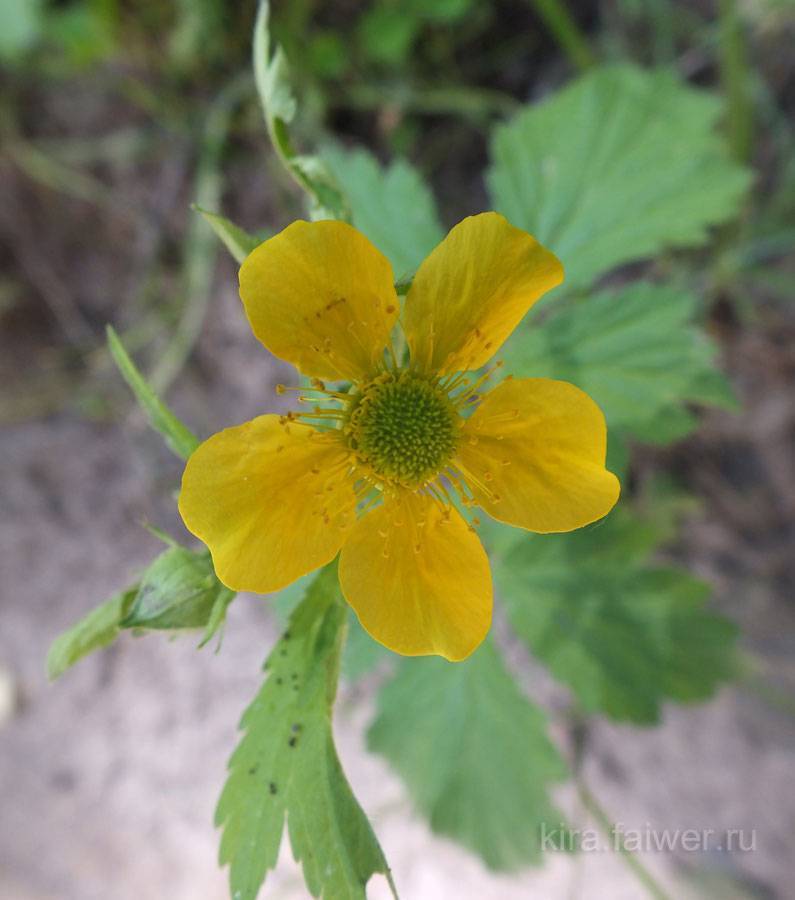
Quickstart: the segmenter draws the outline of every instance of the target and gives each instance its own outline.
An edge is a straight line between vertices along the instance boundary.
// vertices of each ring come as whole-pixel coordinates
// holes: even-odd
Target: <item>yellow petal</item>
[[[437,654],[454,661],[465,659],[481,642],[489,630],[492,610],[492,584],[488,558],[477,536],[453,508],[447,516],[430,497],[406,491],[397,500],[389,500],[359,520],[343,548],[340,558],[339,575],[344,595],[357,614],[362,625],[374,639],[396,652],[409,656]]]
[[[603,413],[588,395],[570,383],[539,378],[507,380],[493,390],[466,423],[456,462],[466,478],[479,505],[495,519],[539,533],[570,531],[599,519],[608,513],[618,499],[620,486],[617,478],[605,468],[606,446],[606,427]]]
[[[273,354],[293,364],[305,375],[319,378],[360,380],[372,371],[374,363],[380,358],[398,314],[399,307],[390,263],[364,236],[350,225],[336,221],[305,222],[297,221],[272,238],[259,245],[245,260],[240,270],[240,293],[253,333]]]
[[[218,578],[231,589],[265,593],[278,590],[301,576],[334,559],[355,519],[355,499],[352,486],[346,475],[347,452],[340,442],[304,426],[283,423],[277,415],[266,415],[216,434],[199,446],[186,463],[179,500],[179,511],[187,528],[210,548]]]
[[[406,300],[404,324],[413,361],[426,371],[445,373],[480,368],[494,355],[533,304],[545,293],[563,281],[563,269],[558,259],[527,233],[514,227],[501,215],[491,212],[467,218],[455,226],[419,267]]]

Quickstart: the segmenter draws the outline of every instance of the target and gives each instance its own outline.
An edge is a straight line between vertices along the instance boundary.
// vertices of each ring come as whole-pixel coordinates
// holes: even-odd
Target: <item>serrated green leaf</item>
[[[343,676],[348,680],[354,681],[370,673],[381,661],[390,656],[390,651],[376,641],[365,632],[353,610],[349,608],[347,637],[344,644],[341,667]],[[314,575],[306,575],[282,590],[274,597],[273,604],[279,623],[284,625],[311,583]]]
[[[88,654],[112,643],[120,632],[120,623],[127,614],[139,587],[135,585],[121,592],[96,608],[53,642],[47,657],[47,667],[48,677],[53,680],[59,677],[69,668]]]
[[[256,236],[245,231],[230,220],[220,215],[204,209],[194,204],[194,208],[205,219],[236,261],[241,264],[249,254],[262,242],[263,238]]]
[[[177,545],[166,550],[154,560],[143,574],[139,588],[127,616],[121,623],[122,627],[170,630],[208,627],[212,621],[214,627],[203,643],[220,627],[226,608],[235,595],[217,579],[210,556],[207,552],[195,552]]]
[[[552,305],[549,316],[540,323],[530,322],[515,332],[503,351],[507,370],[517,375],[555,378],[572,382],[590,394],[604,412],[611,428],[657,444],[680,438],[695,426],[696,420],[682,405],[688,403],[714,403],[730,409],[734,406],[733,396],[723,376],[713,366],[716,350],[711,340],[693,324],[698,302],[695,296],[677,287],[640,282],[618,291],[607,291],[563,305],[557,312]]]
[[[719,683],[736,674],[735,625],[705,607],[709,586],[679,569],[650,564],[647,560],[662,535],[658,527],[619,508],[600,524],[565,535],[544,536],[524,534],[516,538],[513,547],[495,560],[494,574],[515,631],[557,678],[569,685],[584,710],[642,724],[656,723],[664,700],[697,701],[710,697]]]
[[[230,589],[223,587],[223,589],[218,591],[206,622],[204,633],[198,647],[200,649],[207,645],[212,638],[220,631],[225,622],[227,610],[231,602],[236,597],[236,593]]]
[[[717,97],[685,85],[672,71],[646,71],[627,65],[611,65],[590,73],[542,103],[528,107],[511,122],[495,129],[492,142],[492,164],[487,177],[495,208],[516,225],[534,234],[560,257],[566,270],[565,289],[584,288],[617,265],[651,256],[664,248],[700,245],[707,239],[708,228],[736,216],[749,181],[749,173],[730,161],[726,147],[714,128],[722,107]]]
[[[569,835],[561,825],[563,818],[547,797],[551,785],[567,776],[566,764],[547,736],[545,715],[521,693],[488,639],[473,655],[464,662],[452,664],[439,658],[406,659],[394,679],[381,690],[378,715],[367,736],[370,749],[385,756],[404,780],[413,799],[435,832],[450,836],[478,854],[490,868],[507,870],[540,860],[544,831],[557,830],[564,845]]]
[[[390,872],[385,859],[365,815],[351,791],[336,754],[331,727],[331,712],[339,671],[340,652],[348,610],[340,595],[336,566],[331,565],[315,578],[266,664],[267,680],[240,722],[245,734],[230,761],[230,772],[216,811],[216,823],[223,828],[220,856],[221,864],[229,864],[231,893],[236,900],[254,900],[268,871],[275,866],[286,819],[293,853],[301,865],[310,894],[328,900],[365,898],[365,886],[373,874]]]
[[[389,258],[397,278],[413,272],[444,236],[433,195],[419,173],[404,160],[398,160],[383,168],[370,153],[363,149],[348,151],[336,146],[329,146],[323,150],[322,155],[329,169],[344,192],[352,212],[352,223],[363,233]]]
[[[182,422],[171,412],[146,381],[128,354],[114,329],[109,324],[106,329],[109,350],[121,374],[133,392],[139,404],[148,417],[151,427],[162,435],[170,449],[182,459],[187,459],[199,444],[198,440]]]

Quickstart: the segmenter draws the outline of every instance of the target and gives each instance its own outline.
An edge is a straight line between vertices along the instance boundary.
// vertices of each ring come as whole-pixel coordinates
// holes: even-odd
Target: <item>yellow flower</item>
[[[450,501],[457,491],[465,509],[476,504],[495,519],[535,532],[564,532],[604,517],[618,499],[619,483],[605,467],[606,429],[602,412],[586,394],[569,383],[544,379],[507,379],[484,394],[483,383],[499,365],[471,380],[466,373],[486,365],[537,299],[564,279],[561,264],[551,252],[496,213],[484,213],[461,221],[419,267],[401,311],[390,262],[359,232],[341,221],[296,222],[254,250],[240,269],[240,292],[253,333],[269,350],[314,380],[301,399],[312,406],[307,412],[263,416],[213,435],[189,457],[178,505],[187,528],[209,546],[219,579],[231,589],[273,593],[339,556],[339,577],[343,593],[367,631],[379,642],[405,655],[438,654],[454,661],[467,657],[487,635],[493,609],[489,561],[473,527]],[[391,338],[399,319],[411,360],[400,366]],[[330,390],[322,380],[351,383],[350,390]]]

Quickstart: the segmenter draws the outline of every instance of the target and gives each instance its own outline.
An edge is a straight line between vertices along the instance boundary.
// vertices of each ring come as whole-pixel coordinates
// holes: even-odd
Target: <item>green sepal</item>
[[[212,212],[194,204],[192,208],[201,215],[210,226],[236,261],[241,264],[245,259],[265,238],[247,232],[222,215]]]
[[[168,447],[179,457],[186,460],[199,444],[199,440],[167,407],[147,382],[130,357],[113,327],[108,325],[106,329],[109,350],[122,376],[132,390],[140,406],[147,416],[151,427],[163,436]]]
[[[128,614],[120,624],[124,628],[142,628],[158,630],[172,630],[202,628],[208,629],[201,644],[206,643],[222,624],[226,609],[236,594],[223,585],[215,574],[209,553],[192,551],[177,545],[166,550],[152,562],[143,575],[137,592]]]

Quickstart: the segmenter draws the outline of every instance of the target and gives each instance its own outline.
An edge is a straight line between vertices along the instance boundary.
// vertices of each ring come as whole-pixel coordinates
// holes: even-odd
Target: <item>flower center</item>
[[[374,480],[416,488],[433,478],[451,461],[457,447],[461,418],[447,395],[435,382],[416,374],[405,372],[396,374],[383,374],[364,386],[353,398],[347,414],[344,428],[351,448],[362,466],[369,471]]]

